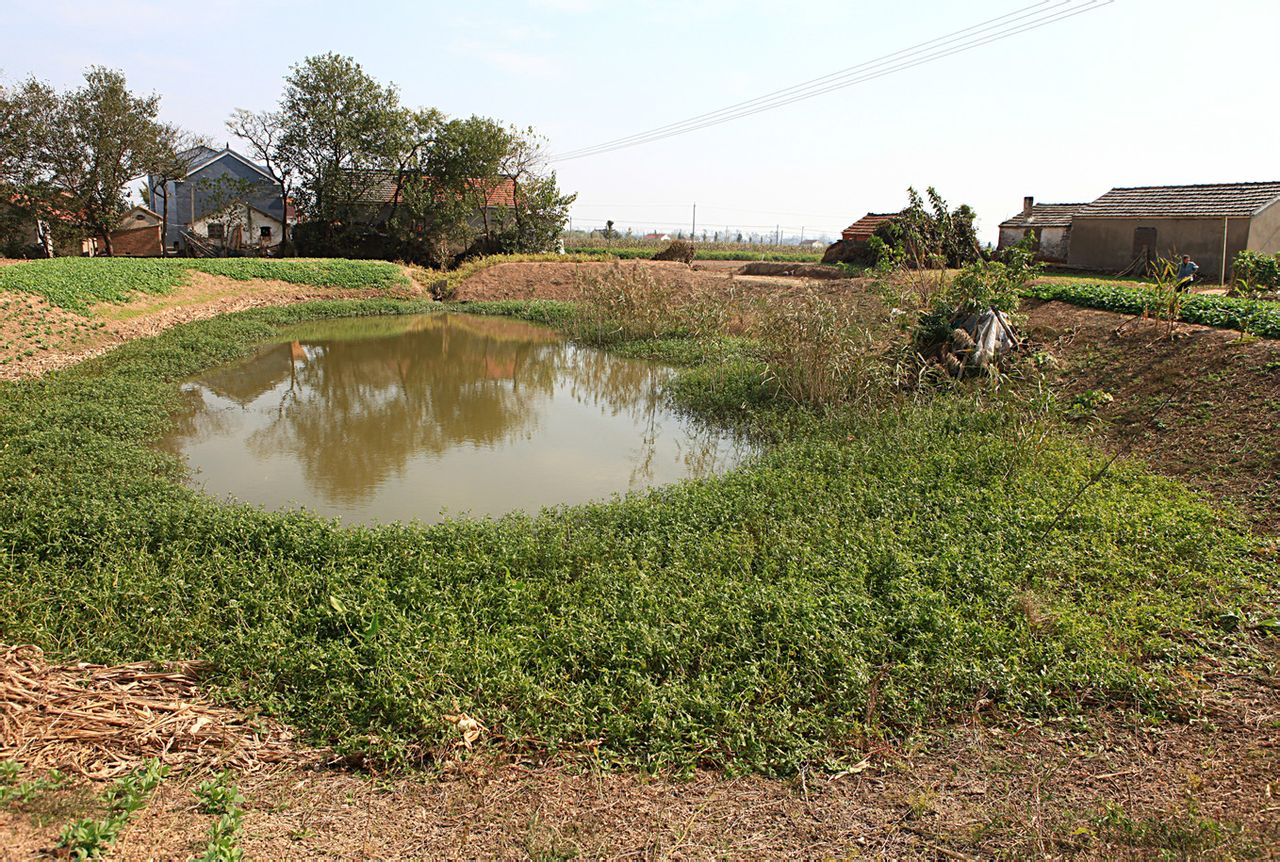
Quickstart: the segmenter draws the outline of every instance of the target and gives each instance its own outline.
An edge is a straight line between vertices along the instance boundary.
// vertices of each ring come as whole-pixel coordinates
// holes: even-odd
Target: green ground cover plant
[[[100,302],[125,302],[140,294],[164,294],[185,283],[190,272],[197,271],[239,280],[271,279],[309,286],[343,288],[388,288],[408,283],[399,266],[388,262],[335,259],[262,259],[258,258],[150,259],[62,257],[0,268],[0,290],[37,294],[56,306],[86,314],[90,305]]]
[[[1097,703],[1139,709],[1156,718],[1190,708],[1179,672],[1207,651],[1246,657],[1270,560],[1240,522],[1173,482],[1121,461],[1079,494],[1105,459],[1020,409],[964,394],[815,411],[770,386],[765,349],[749,340],[636,331],[611,348],[686,365],[671,387],[678,404],[739,425],[761,440],[763,453],[733,473],[606,502],[484,520],[348,529],[312,516],[221,504],[184,487],[180,462],[150,445],[167,431],[184,377],[249,353],[284,328],[310,318],[427,312],[432,304],[369,299],[260,309],[177,327],[62,372],[0,386],[0,637],[83,661],[204,659],[217,697],[279,716],[345,753],[404,765],[455,752],[460,730],[446,715],[473,715],[487,730],[476,745],[642,768],[686,770],[700,765],[784,775],[807,765],[837,767],[875,737],[900,738],[927,724],[984,709],[995,717],[1075,714]],[[578,312],[562,302],[467,305],[572,329]],[[1218,621],[1237,608],[1246,622],[1226,632]]]
[[[23,769],[23,764],[10,760],[0,761],[0,811],[11,805],[26,803],[44,793],[62,788],[67,782],[67,776],[57,770],[52,770],[40,777],[20,780]]]
[[[1189,294],[1182,298],[1176,310],[1176,319],[1186,322],[1235,329],[1248,333],[1271,338],[1280,338],[1280,302],[1217,295]],[[1024,295],[1035,299],[1064,301],[1072,304],[1135,315],[1159,312],[1165,305],[1156,289],[1100,283],[1060,282],[1040,282],[1027,288]]]
[[[213,778],[200,783],[192,793],[197,799],[202,813],[214,815],[216,818],[209,828],[206,849],[199,862],[240,862],[244,857],[238,843],[244,811],[243,806],[245,799],[231,779],[230,773],[223,771]]]

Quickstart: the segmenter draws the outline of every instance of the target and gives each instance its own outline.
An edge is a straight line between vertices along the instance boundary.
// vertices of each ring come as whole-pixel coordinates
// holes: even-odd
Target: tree
[[[288,218],[291,196],[291,186],[295,176],[295,171],[282,149],[285,127],[284,115],[278,111],[265,111],[255,112],[244,109],[236,109],[226,123],[228,130],[247,145],[248,153],[253,160],[263,166],[279,187],[282,209],[283,234],[281,240],[280,254],[288,254],[293,243],[289,231]]]
[[[22,222],[35,220],[42,253],[46,256],[53,256],[52,226],[56,221],[55,195],[49,164],[49,148],[52,137],[52,122],[56,114],[58,95],[50,86],[32,77],[12,89],[0,84],[0,234],[10,235]],[[28,251],[24,248],[11,250],[15,253]]]
[[[337,234],[351,230],[362,202],[367,201],[370,191],[398,169],[405,141],[412,136],[408,128],[414,115],[401,107],[397,89],[380,85],[352,58],[330,53],[307,58],[290,71],[280,106],[275,157],[281,168],[296,176],[299,203],[311,221],[318,222],[327,242],[332,244]]]
[[[553,173],[544,173],[541,141],[529,130],[521,131],[480,116],[446,121],[436,112],[419,112],[410,128],[416,129],[415,156],[404,163],[393,225],[404,258],[416,258],[424,248],[427,261],[438,266],[447,266],[458,253],[506,253],[544,251],[554,246],[565,225],[573,198],[559,193]]]
[[[499,213],[499,249],[506,253],[533,253],[546,251],[553,247],[567,223],[569,210],[577,195],[560,195],[555,173],[546,171],[547,159],[544,140],[531,127],[523,130],[511,126],[505,134],[506,149],[499,168],[500,178],[511,183],[512,207]],[[617,236],[611,220],[607,226]]]
[[[442,198],[461,201],[464,205],[465,217],[479,216],[481,223],[480,238],[486,247],[492,246],[495,227],[490,214],[491,198],[503,182],[502,169],[512,144],[508,131],[494,120],[474,116],[469,118],[452,120],[442,124],[427,149],[426,172],[430,182]]]
[[[513,208],[499,215],[500,231],[498,237],[499,250],[503,253],[535,253],[544,252],[554,247],[568,219],[568,211],[577,195],[562,195],[559,191],[554,173],[547,176],[529,176],[513,186]],[[610,222],[610,229],[614,237],[619,235]]]
[[[102,240],[108,256],[113,253],[111,235],[125,206],[125,190],[128,182],[146,173],[161,147],[162,128],[156,119],[160,99],[156,94],[140,98],[130,92],[122,72],[94,66],[86,72],[84,85],[59,98],[48,138],[49,185],[65,198],[66,218]]]
[[[156,147],[147,164],[148,182],[147,191],[160,200],[163,230],[167,232],[169,224],[170,184],[186,176],[191,166],[189,153],[193,148],[212,145],[206,137],[183,131],[173,125],[162,125],[159,130]],[[162,235],[162,241],[168,241]]]

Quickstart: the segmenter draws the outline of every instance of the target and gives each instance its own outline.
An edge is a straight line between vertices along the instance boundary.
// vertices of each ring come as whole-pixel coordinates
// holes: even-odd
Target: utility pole
[[[696,202],[694,202],[692,206],[692,218],[691,235],[691,242],[696,234]]]

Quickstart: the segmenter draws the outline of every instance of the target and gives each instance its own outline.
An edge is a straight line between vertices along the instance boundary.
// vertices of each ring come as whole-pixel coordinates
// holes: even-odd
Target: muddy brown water
[[[734,467],[750,451],[743,441],[679,414],[665,400],[662,387],[675,371],[658,363],[634,360],[575,345],[550,329],[505,318],[441,313],[319,321],[295,327],[248,359],[207,371],[182,387],[187,404],[164,447],[186,459],[192,484],[210,495],[282,510],[299,507],[352,524],[441,521],[444,517],[494,515],[597,500],[691,477],[703,477]]]

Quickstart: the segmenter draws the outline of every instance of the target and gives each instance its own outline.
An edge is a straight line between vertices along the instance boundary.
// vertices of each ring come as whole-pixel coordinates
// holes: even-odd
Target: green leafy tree
[[[85,74],[85,84],[58,99],[50,124],[45,157],[46,190],[54,195],[47,204],[64,212],[64,219],[102,240],[107,255],[113,254],[111,234],[126,206],[127,183],[149,171],[163,149],[164,130],[157,119],[159,96],[137,96],[130,92],[122,72],[94,66]]]
[[[577,195],[564,195],[560,193],[554,173],[546,176],[531,175],[513,186],[514,207],[499,214],[500,232],[497,241],[503,253],[535,253],[544,252],[554,247],[568,220],[568,212]]]
[[[43,255],[52,257],[53,243],[49,230],[53,196],[47,164],[48,147],[52,132],[51,121],[55,113],[58,97],[51,87],[31,77],[17,86],[10,87],[0,84],[0,237],[18,237],[24,224],[34,220],[38,224]],[[5,246],[9,254],[25,253],[28,239],[15,239]]]
[[[554,246],[568,219],[568,209],[574,198],[559,193],[554,173],[544,173],[542,142],[531,130],[510,129],[488,118],[474,117],[444,121],[435,113],[421,115],[416,154],[402,169],[402,194],[398,199],[393,226],[405,257],[425,256],[434,265],[446,266],[461,252],[506,253],[544,251]]]
[[[402,107],[396,88],[379,84],[352,58],[330,53],[307,58],[293,68],[287,78],[279,112],[279,138],[274,147],[279,167],[296,177],[299,202],[308,219],[318,223],[325,240],[332,246],[336,238],[358,224],[362,206],[367,204],[371,190],[400,168],[405,143],[410,137],[414,114]]]

